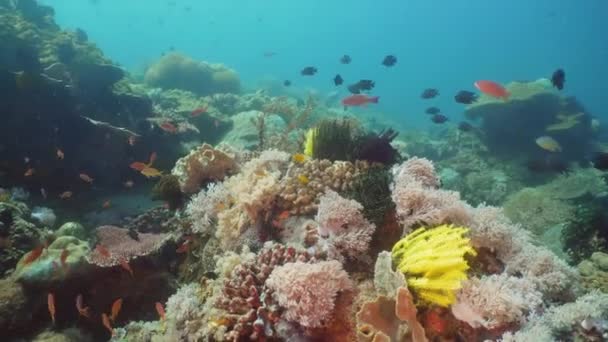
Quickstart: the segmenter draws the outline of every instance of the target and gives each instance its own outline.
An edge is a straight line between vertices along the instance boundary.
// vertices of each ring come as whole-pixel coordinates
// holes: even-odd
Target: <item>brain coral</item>
[[[144,77],[145,81],[148,85],[165,89],[180,89],[190,91],[200,96],[205,96],[220,93],[240,93],[240,80],[238,74],[233,70],[226,67],[221,64],[212,64],[197,61],[189,57],[179,53],[171,53],[164,56],[147,70]]]

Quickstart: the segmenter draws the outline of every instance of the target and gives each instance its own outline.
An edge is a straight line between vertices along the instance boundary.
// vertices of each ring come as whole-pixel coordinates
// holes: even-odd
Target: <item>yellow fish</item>
[[[162,176],[162,172],[154,168],[150,167],[146,167],[140,171],[142,175],[143,175],[148,178],[153,178]]]
[[[293,162],[297,163],[298,164],[302,164],[306,161],[307,157],[305,154],[299,153],[295,153],[292,158]]]
[[[548,151],[553,152],[560,152],[563,150],[562,149],[559,143],[553,138],[549,136],[541,136],[535,140],[536,144],[540,147]]]
[[[566,130],[571,128],[579,124],[578,118],[585,114],[581,112],[576,114],[570,115],[563,114],[561,113],[557,115],[558,122],[557,122],[546,127],[546,131],[551,131]]]

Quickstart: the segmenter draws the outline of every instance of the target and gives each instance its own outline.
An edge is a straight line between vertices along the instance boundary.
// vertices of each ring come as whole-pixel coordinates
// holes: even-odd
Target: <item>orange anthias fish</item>
[[[134,146],[137,140],[138,139],[134,136],[133,135],[129,136],[129,137],[127,141],[130,146]]]
[[[83,305],[83,298],[82,294],[78,294],[77,298],[76,299],[76,307],[80,315],[81,315],[87,318],[90,318],[90,308]]]
[[[103,202],[102,207],[103,209],[107,209],[111,207],[111,201],[109,200],[107,200]]]
[[[128,180],[123,183],[123,185],[127,188],[132,188],[134,185],[134,181],[130,180]]]
[[[115,336],[115,333],[112,327],[109,319],[107,315],[108,314],[102,313],[102,322],[105,328],[110,332],[112,336]]]
[[[160,302],[156,302],[155,305],[157,313],[158,313],[161,320],[165,320],[165,311],[162,304]]]
[[[27,265],[33,262],[38,259],[41,255],[43,251],[44,247],[43,245],[39,245],[30,252],[28,254],[24,260],[23,264],[26,265]]]
[[[486,80],[481,80],[474,83],[475,87],[483,93],[496,98],[501,98],[505,100],[509,98],[510,94],[503,86],[495,82]]]
[[[379,97],[380,96],[370,96],[362,94],[357,94],[344,98],[342,101],[343,106],[347,107],[350,106],[365,106],[370,103],[378,103]]]
[[[107,248],[100,244],[97,244],[96,248],[95,249],[100,255],[106,258],[108,258],[110,257],[110,253],[107,249]]]
[[[69,254],[69,250],[68,250],[64,248],[60,256],[60,260],[61,264],[62,267],[66,267],[66,261]]]
[[[162,176],[162,172],[154,168],[150,167],[147,167],[140,171],[142,175],[143,175],[147,178],[153,178]]]
[[[137,171],[141,171],[147,167],[147,164],[146,164],[142,162],[134,162],[130,164],[130,168],[131,168]]]
[[[176,253],[180,254],[189,252],[190,246],[190,240],[186,240],[176,249]]]
[[[55,324],[55,315],[56,311],[55,306],[55,300],[54,295],[53,293],[49,293],[47,297],[47,303],[49,312],[52,319],[53,324]]]
[[[197,117],[201,115],[202,114],[207,112],[207,106],[202,106],[192,111],[191,114],[192,117]]]
[[[165,122],[159,125],[159,126],[162,130],[171,134],[176,134],[178,131],[177,127],[173,124],[170,122]]]
[[[57,149],[56,151],[56,155],[59,160],[63,160],[65,156],[64,152],[60,149]]]
[[[134,277],[133,271],[129,264],[127,260],[123,258],[122,257],[119,261],[121,267],[130,273],[131,277]]]
[[[35,171],[35,169],[33,168],[29,168],[29,170],[28,168],[24,174],[25,177],[29,177],[33,175],[34,175]]]
[[[70,191],[66,191],[62,193],[59,196],[60,199],[68,199],[72,197],[73,193]]]
[[[80,175],[79,173],[79,178],[85,182],[90,184],[93,183],[94,179],[90,177],[90,176],[85,173],[81,173]]]
[[[115,300],[112,305],[111,312],[110,320],[114,323],[120,311],[122,306],[123,300],[122,298],[118,298],[120,299]]]

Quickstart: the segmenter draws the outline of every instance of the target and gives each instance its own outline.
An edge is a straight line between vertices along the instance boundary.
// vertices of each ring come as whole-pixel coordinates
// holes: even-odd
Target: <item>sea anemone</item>
[[[32,219],[36,220],[37,221],[41,224],[45,226],[51,227],[55,224],[56,220],[56,216],[53,211],[52,209],[45,207],[33,207],[31,215]]]

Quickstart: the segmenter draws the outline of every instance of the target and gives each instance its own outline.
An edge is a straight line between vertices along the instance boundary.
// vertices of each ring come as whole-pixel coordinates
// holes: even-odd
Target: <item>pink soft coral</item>
[[[320,327],[331,318],[334,308],[336,298],[339,292],[351,290],[353,286],[348,276],[338,261],[332,260],[313,264],[300,262],[290,263],[275,268],[266,282],[267,287],[274,291],[273,296],[280,306],[285,308],[283,318],[297,323],[305,327],[313,328]]]

